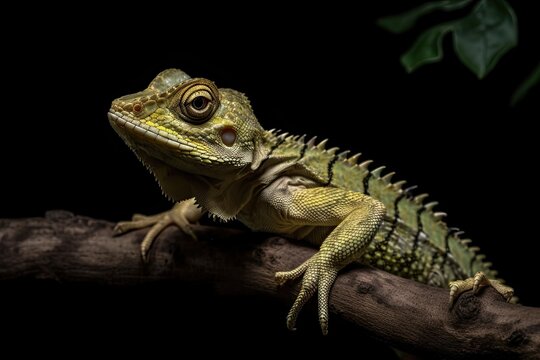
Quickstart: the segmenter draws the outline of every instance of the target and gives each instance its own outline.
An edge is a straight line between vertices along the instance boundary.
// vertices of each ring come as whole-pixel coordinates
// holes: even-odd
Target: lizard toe
[[[309,259],[296,268],[290,271],[278,272],[275,275],[275,279],[278,284],[278,285],[282,285],[287,281],[296,279],[305,273],[305,272],[309,265],[311,259]]]
[[[512,288],[502,284],[499,280],[489,280],[483,272],[477,272],[473,277],[463,280],[453,281],[449,283],[450,292],[450,296],[449,305],[452,306],[460,295],[464,292],[471,290],[476,294],[478,293],[481,288],[488,286],[492,287],[505,298],[506,301],[509,302],[513,299],[514,292]]]
[[[319,321],[320,325],[323,335],[328,335],[329,308],[329,304],[330,292],[338,273],[336,269],[332,269],[325,272],[321,277],[319,282],[318,295],[318,305]]]
[[[287,328],[290,330],[295,330],[296,321],[300,312],[303,307],[311,298],[318,291],[318,303],[319,321],[322,332],[325,336],[328,332],[328,308],[330,292],[338,273],[338,268],[326,262],[325,258],[321,258],[316,255],[297,268],[290,272],[284,273],[283,277],[289,276],[292,277],[297,277],[304,273],[300,291],[287,316]]]

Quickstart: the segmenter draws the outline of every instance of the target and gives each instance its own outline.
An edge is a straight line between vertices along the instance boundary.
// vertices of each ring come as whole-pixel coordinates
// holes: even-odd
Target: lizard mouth
[[[117,133],[128,143],[134,142],[139,145],[144,145],[162,149],[165,148],[171,151],[179,154],[195,150],[195,148],[181,141],[176,137],[164,131],[156,129],[150,126],[130,117],[111,110],[110,110],[108,114],[109,121]]]
[[[143,123],[138,120],[117,112],[111,109],[108,114],[109,122],[113,128],[130,148],[145,165],[152,161],[158,161],[166,165],[171,168],[176,169],[190,173],[200,173],[200,163],[205,161],[205,167],[208,168],[222,164],[216,163],[212,163],[205,155],[200,153],[200,149],[195,148],[192,144],[164,131],[160,130]]]

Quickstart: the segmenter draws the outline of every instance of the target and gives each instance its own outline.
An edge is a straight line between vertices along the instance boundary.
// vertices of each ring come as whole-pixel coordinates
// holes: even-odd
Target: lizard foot
[[[502,284],[499,280],[489,280],[483,272],[477,272],[474,277],[462,280],[453,281],[449,283],[450,293],[450,298],[449,303],[451,307],[460,294],[464,292],[472,289],[475,294],[479,291],[480,288],[487,286],[491,286],[505,298],[508,303],[511,300],[514,292],[512,288]]]
[[[331,288],[337,276],[339,268],[337,266],[330,264],[327,258],[323,256],[319,252],[295,269],[287,272],[277,272],[275,276],[278,283],[282,284],[287,281],[295,279],[304,274],[300,291],[296,299],[287,316],[287,326],[289,330],[295,330],[295,326],[297,318],[302,308],[313,295],[318,291],[318,307],[319,321],[323,335],[328,334],[328,305]]]
[[[119,235],[134,230],[152,226],[145,236],[140,246],[141,252],[141,257],[145,263],[148,259],[148,253],[153,243],[159,234],[168,226],[175,225],[182,231],[194,239],[197,238],[191,227],[191,224],[197,222],[202,215],[201,211],[195,204],[194,199],[189,199],[175,204],[171,210],[154,215],[147,216],[139,214],[134,214],[131,221],[125,221],[117,223],[113,230],[113,235]]]

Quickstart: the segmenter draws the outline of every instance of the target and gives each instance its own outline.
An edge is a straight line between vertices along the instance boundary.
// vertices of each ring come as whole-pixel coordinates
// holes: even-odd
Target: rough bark
[[[273,276],[276,271],[295,267],[314,253],[314,249],[275,236],[251,233],[220,227],[196,226],[198,241],[187,238],[177,229],[167,229],[153,248],[150,264],[142,264],[139,254],[139,245],[145,231],[137,231],[118,237],[112,238],[112,223],[72,214],[64,211],[53,211],[43,218],[9,219],[0,220],[0,279],[15,279],[30,276],[59,279],[65,282],[88,282],[115,285],[136,284],[164,279],[195,280],[219,282],[221,286],[248,294],[264,294],[292,302],[298,289],[298,284],[277,287]],[[418,353],[441,357],[538,358],[540,353],[540,309],[505,303],[500,295],[491,289],[485,289],[477,296],[467,293],[461,296],[453,308],[449,311],[447,290],[431,287],[395,276],[380,270],[357,266],[352,266],[344,270],[334,286],[331,299],[333,316],[340,316],[354,323],[395,347]]]

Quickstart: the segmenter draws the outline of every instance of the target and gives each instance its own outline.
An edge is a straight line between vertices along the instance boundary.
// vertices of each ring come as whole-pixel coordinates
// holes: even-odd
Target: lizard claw
[[[504,297],[507,302],[510,302],[513,296],[514,292],[512,288],[502,284],[499,280],[489,280],[483,272],[477,272],[474,277],[462,280],[453,281],[449,283],[450,293],[449,305],[452,307],[459,295],[464,292],[470,290],[477,294],[479,290],[483,287],[488,286],[492,287]]]
[[[293,280],[304,274],[300,291],[296,299],[287,316],[287,328],[294,331],[298,315],[303,307],[316,292],[318,292],[318,305],[319,321],[323,335],[327,335],[328,331],[328,305],[331,288],[337,276],[338,268],[330,264],[328,264],[324,257],[320,257],[318,253],[295,269],[287,272],[280,272],[276,273],[276,279],[280,285],[288,280]]]

